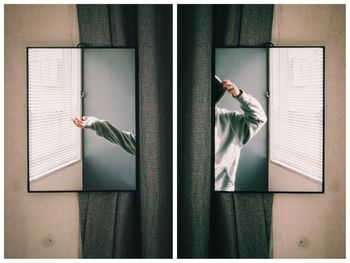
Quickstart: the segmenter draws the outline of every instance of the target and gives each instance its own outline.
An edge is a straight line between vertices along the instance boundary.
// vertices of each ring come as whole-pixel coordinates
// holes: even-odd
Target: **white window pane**
[[[323,169],[323,48],[272,48],[270,51],[270,94],[270,160],[274,162],[319,181],[322,181]]]
[[[28,48],[28,115],[29,119],[28,123],[29,141],[29,174],[30,180],[38,178],[80,160],[81,156],[81,131],[72,124],[71,119],[81,115],[81,103],[80,96],[81,86],[80,82],[81,74],[80,49],[65,49],[53,48],[49,49],[37,48]]]

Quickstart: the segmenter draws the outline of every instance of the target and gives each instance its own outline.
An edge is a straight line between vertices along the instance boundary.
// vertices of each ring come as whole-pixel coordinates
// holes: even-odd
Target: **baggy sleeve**
[[[242,110],[244,114],[236,112],[232,112],[231,122],[232,128],[238,140],[242,146],[247,144],[254,135],[260,130],[262,126],[266,123],[267,119],[266,115],[261,105],[255,98],[248,94],[243,92],[237,97],[235,97],[238,101]]]
[[[133,133],[120,130],[115,127],[107,121],[105,120],[100,120],[94,117],[88,117],[88,122],[86,126],[86,128],[90,129],[95,131],[97,135],[103,137],[110,142],[119,145],[122,149],[131,154],[136,155],[136,137]]]

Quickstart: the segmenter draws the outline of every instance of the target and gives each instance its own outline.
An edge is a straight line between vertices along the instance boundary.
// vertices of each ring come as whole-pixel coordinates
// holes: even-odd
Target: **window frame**
[[[318,181],[316,182],[320,184],[320,190],[316,191],[300,190],[276,190],[270,191],[269,188],[262,193],[301,194],[323,194],[325,191],[325,154],[326,140],[325,136],[326,114],[326,95],[325,91],[326,81],[325,75],[326,55],[326,51],[325,46],[319,45],[305,45],[301,46],[291,45],[287,45],[275,46],[272,42],[268,42],[259,46],[257,45],[242,45],[220,46],[213,47],[211,55],[212,63],[211,77],[212,81],[211,86],[215,85],[215,79],[214,77],[216,73],[215,63],[216,55],[216,49],[224,48],[229,49],[254,48],[266,49],[268,53],[266,62],[267,64],[267,91],[266,95],[268,98],[268,105],[266,113],[268,120],[265,125],[268,125],[267,140],[267,152],[268,174],[268,181],[271,176],[271,165],[275,165],[309,181],[315,182],[312,178],[302,175],[296,171],[271,161],[270,154],[271,154],[270,143],[271,135],[270,131],[271,127],[270,122],[270,88],[270,57],[269,53],[270,49],[281,48],[321,48],[323,51],[323,66],[322,64],[323,72],[323,93],[322,106],[323,110],[322,119],[322,132],[323,136],[322,145],[322,182]],[[225,193],[238,193],[242,192],[247,193],[259,193],[256,191],[236,191],[231,192],[219,191],[215,191],[214,185],[215,179],[215,172],[214,168],[215,160],[215,138],[214,134],[215,118],[213,94],[211,94],[211,166],[211,191],[214,193],[220,192]]]
[[[80,75],[74,80],[78,80],[79,90],[79,110],[81,115],[83,111],[83,104],[81,100],[82,84],[82,47],[69,47],[67,46],[57,47],[35,46],[26,47],[26,100],[27,122],[27,144],[26,142],[27,148],[27,192],[34,192],[30,188],[30,184],[37,182],[44,179],[53,174],[57,173],[61,170],[65,169],[78,163],[82,161],[83,154],[82,135],[82,131],[80,131],[79,138],[80,150],[78,159],[61,165],[56,168],[51,170],[44,174],[33,178],[30,177],[30,135],[29,130],[30,126],[29,97],[29,50],[32,49],[74,49],[81,50],[80,54],[80,58],[77,59],[79,67]]]
[[[270,49],[285,48],[318,48],[322,49],[322,57],[323,61],[322,66],[322,79],[323,77],[322,90],[323,94],[322,95],[322,147],[322,179],[318,181],[318,179],[308,175],[297,169],[273,160],[271,154],[271,132],[272,124],[269,125],[269,132],[268,153],[269,165],[271,163],[281,168],[289,171],[305,178],[311,181],[316,182],[322,184],[322,191],[317,193],[324,193],[325,177],[325,115],[325,109],[326,111],[325,102],[326,101],[325,94],[325,81],[326,83],[325,74],[325,46],[272,46],[268,48],[268,92],[270,97],[271,91],[270,87],[271,83],[272,73],[270,59]],[[271,114],[272,112],[271,107],[271,103],[269,100],[268,105],[268,118],[271,123],[271,119],[272,121]],[[295,192],[298,193],[304,193],[302,192]]]
[[[84,43],[80,43],[76,46],[26,46],[26,97],[26,103],[27,131],[27,140],[26,144],[27,150],[27,193],[50,193],[73,192],[116,192],[114,191],[123,192],[138,192],[140,188],[140,150],[139,111],[139,105],[140,101],[139,94],[139,58],[138,47],[134,46],[91,46],[91,47]],[[136,142],[136,159],[135,163],[136,171],[135,177],[136,177],[135,185],[135,189],[130,190],[122,189],[87,190],[30,190],[29,165],[29,121],[28,98],[29,71],[28,62],[28,49],[31,48],[56,48],[63,49],[61,48],[77,49],[81,49],[81,78],[80,82],[81,86],[81,93],[80,95],[82,100],[85,95],[84,86],[84,71],[83,67],[84,61],[84,57],[83,52],[87,49],[134,49],[135,77],[135,120]],[[84,145],[83,141],[84,137],[84,129],[81,132],[81,160],[79,161],[84,161]],[[81,114],[84,115],[84,104],[81,100]],[[84,169],[82,166],[82,180],[84,180]],[[72,163],[60,169],[67,168],[75,163]],[[58,172],[60,170],[56,170],[54,173]],[[43,178],[47,176],[41,177]],[[50,175],[51,173],[47,174]]]

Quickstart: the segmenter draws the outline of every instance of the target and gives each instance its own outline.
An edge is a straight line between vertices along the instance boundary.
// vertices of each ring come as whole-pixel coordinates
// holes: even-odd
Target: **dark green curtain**
[[[272,194],[250,193],[231,193],[213,192],[211,140],[211,113],[212,55],[212,49],[216,47],[262,45],[266,42],[270,42],[273,12],[273,5],[179,5],[178,14],[178,161],[178,258],[267,258],[269,254],[270,233],[272,208]]]
[[[136,192],[101,192],[79,193],[80,221],[81,231],[82,257],[87,258],[172,258],[172,252],[172,5],[77,5],[79,23],[80,41],[91,47],[99,46],[136,47],[138,52],[139,110],[139,131],[140,189]]]

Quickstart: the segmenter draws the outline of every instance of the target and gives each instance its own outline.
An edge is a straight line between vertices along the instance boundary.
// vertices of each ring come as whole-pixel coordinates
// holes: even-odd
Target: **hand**
[[[240,89],[232,82],[229,80],[223,80],[222,83],[223,86],[226,91],[229,92],[232,96],[236,97],[240,95],[241,93]]]
[[[72,121],[77,127],[81,128],[85,128],[88,122],[88,117],[84,116],[83,115],[82,119],[76,118],[72,119]]]

